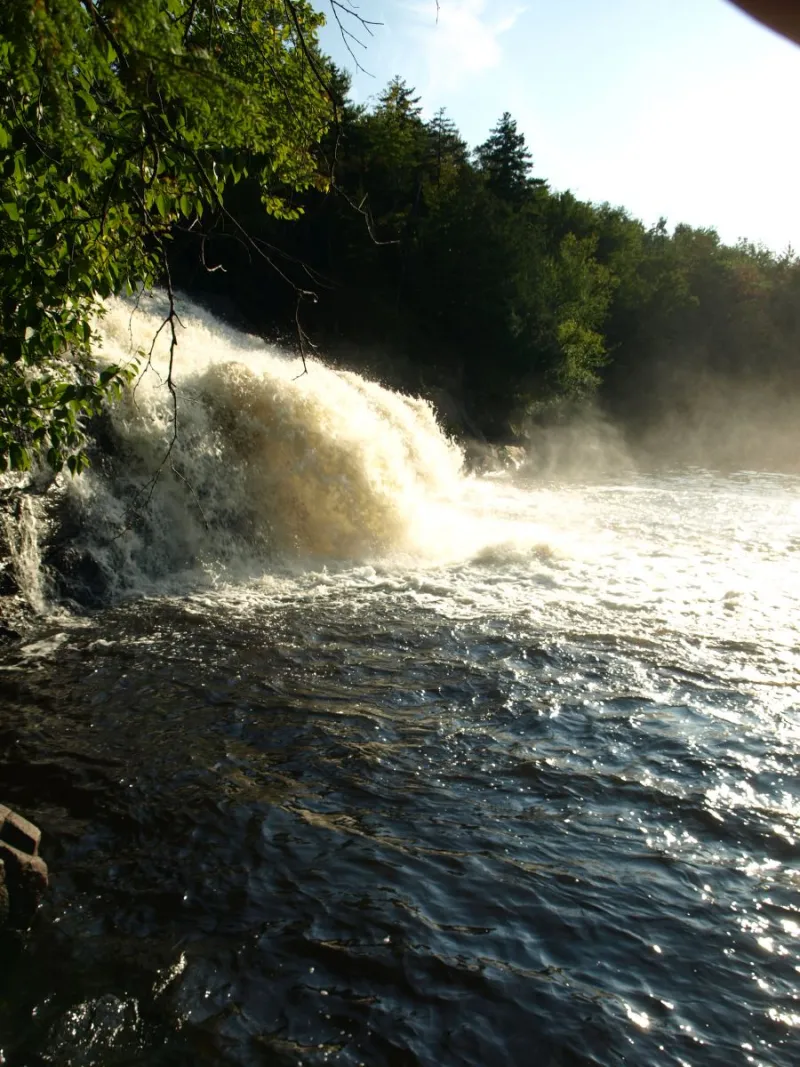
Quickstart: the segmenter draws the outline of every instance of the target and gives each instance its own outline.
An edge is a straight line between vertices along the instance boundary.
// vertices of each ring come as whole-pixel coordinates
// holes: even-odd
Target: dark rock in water
[[[107,602],[110,583],[104,570],[95,557],[81,543],[85,530],[86,517],[79,503],[65,492],[62,484],[55,482],[40,499],[40,531],[39,536],[41,569],[48,598],[63,599],[81,607],[97,607]]]
[[[5,868],[4,862],[0,859],[0,931],[7,925],[9,914],[10,906],[8,890],[6,883]]]
[[[0,930],[5,926],[23,931],[30,923],[48,884],[48,871],[45,863],[38,854],[41,834],[37,827],[4,805],[0,805]]]
[[[21,639],[21,635],[20,632],[0,621],[0,645],[7,645],[15,643]]]
[[[68,545],[59,547],[46,558],[47,567],[52,575],[59,596],[71,600],[84,607],[98,607],[107,602],[110,591],[110,583],[106,572],[90,552]]]
[[[0,596],[12,596],[19,593],[19,586],[13,571],[9,565],[0,565]]]

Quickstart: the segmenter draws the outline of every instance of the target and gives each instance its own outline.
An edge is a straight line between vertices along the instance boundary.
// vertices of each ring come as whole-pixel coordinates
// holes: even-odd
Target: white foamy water
[[[45,593],[40,551],[41,525],[40,511],[35,500],[21,495],[14,509],[3,510],[0,514],[0,530],[13,562],[15,577],[28,602],[35,612],[42,613],[47,610],[47,597]],[[15,476],[0,476],[10,482]]]
[[[139,307],[113,300],[100,324],[102,359],[122,364],[153,347],[152,365],[111,415],[117,453],[102,471],[94,470],[72,486],[82,508],[93,551],[122,588],[156,588],[159,581],[181,572],[244,573],[268,560],[361,560],[402,553],[418,556],[443,546],[442,506],[459,491],[463,456],[443,434],[428,402],[395,393],[356,375],[310,361],[305,375],[300,360],[225,326],[192,304],[181,304],[174,374],[178,404],[178,437],[166,463],[173,422],[172,398],[166,384],[170,331],[160,328],[166,309],[162,298],[142,298]]]
[[[82,513],[83,541],[120,593],[200,592],[198,584],[246,612],[286,599],[312,602],[344,596],[365,608],[389,594],[455,619],[503,611],[555,629],[635,635],[700,664],[713,645],[727,673],[796,680],[800,586],[800,481],[791,477],[743,474],[722,478],[699,471],[643,476],[626,469],[619,479],[536,483],[507,473],[467,478],[460,449],[443,435],[430,404],[311,360],[305,375],[299,360],[222,324],[197,306],[181,305],[174,369],[178,398],[178,440],[164,465],[172,430],[172,399],[164,381],[169,350],[163,297],[111,303],[101,325],[103,358],[122,363],[154,343],[152,365],[111,416],[117,456],[69,485]],[[164,464],[150,496],[153,473]]]

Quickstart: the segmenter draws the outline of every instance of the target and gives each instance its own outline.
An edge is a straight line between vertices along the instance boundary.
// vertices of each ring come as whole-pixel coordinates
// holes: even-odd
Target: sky
[[[546,178],[554,190],[568,189],[581,198],[621,205],[650,225],[664,215],[671,227],[680,222],[716,229],[727,243],[743,237],[782,252],[789,244],[800,253],[800,48],[759,25],[725,0],[439,0],[438,23],[436,0],[352,0],[362,17],[379,22],[371,37],[352,19],[346,24],[367,46],[351,45],[367,74],[357,70],[331,17],[322,39],[324,49],[353,74],[353,97],[368,104],[395,74],[417,89],[427,117],[444,106],[470,145],[481,143],[504,110],[510,111],[527,140],[537,176]],[[314,5],[330,12],[325,0]]]

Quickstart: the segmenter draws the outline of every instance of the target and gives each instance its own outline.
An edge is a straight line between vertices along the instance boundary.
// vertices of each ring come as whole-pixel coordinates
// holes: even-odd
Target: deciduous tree
[[[66,462],[73,472],[86,465],[84,423],[135,371],[134,366],[97,368],[91,355],[92,323],[103,297],[163,281],[171,293],[166,248],[176,221],[194,222],[210,211],[224,212],[223,192],[249,172],[256,177],[266,213],[289,220],[300,212],[291,195],[328,182],[315,150],[333,114],[316,47],[316,33],[322,18],[303,0],[12,0],[0,5],[0,468],[25,469],[40,455],[56,470]]]

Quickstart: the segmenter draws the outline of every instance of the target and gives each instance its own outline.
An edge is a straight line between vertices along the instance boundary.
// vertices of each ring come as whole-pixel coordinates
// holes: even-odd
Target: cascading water
[[[35,499],[21,494],[14,506],[0,511],[0,543],[5,545],[13,571],[15,584],[31,609],[37,613],[45,613],[48,603],[45,585],[40,548],[41,530],[41,515]]]
[[[78,571],[102,570],[106,595],[98,611],[44,616],[36,633],[0,655],[0,797],[41,825],[53,885],[25,950],[0,958],[0,1063],[169,1067],[466,1067],[550,1065],[561,1067],[794,1067],[800,1018],[800,874],[800,479],[785,475],[681,470],[603,475],[587,443],[563,433],[544,458],[592,464],[592,479],[531,483],[509,474],[463,477],[460,451],[443,436],[428,405],[315,363],[308,369],[190,307],[182,310],[176,357],[179,434],[166,464],[173,420],[162,330],[149,373],[110,418],[108,455],[60,491]],[[118,363],[151,343],[166,309],[154,298],[143,311],[112,303],[102,324],[103,357]],[[29,505],[10,532],[27,586],[37,588],[35,509]]]
[[[123,365],[137,355],[149,366],[110,417],[114,454],[69,487],[74,501],[80,508],[86,544],[117,588],[146,588],[180,572],[241,573],[270,559],[354,560],[424,550],[431,542],[437,500],[453,492],[459,482],[462,457],[458,448],[444,437],[429,403],[390,391],[358,376],[311,361],[305,374],[298,360],[217,322],[199,308],[187,303],[180,305],[174,371],[177,400],[177,437],[167,458],[173,431],[173,402],[166,381],[171,333],[163,325],[167,302],[157,296],[133,304],[112,300],[99,323],[102,358]]]

